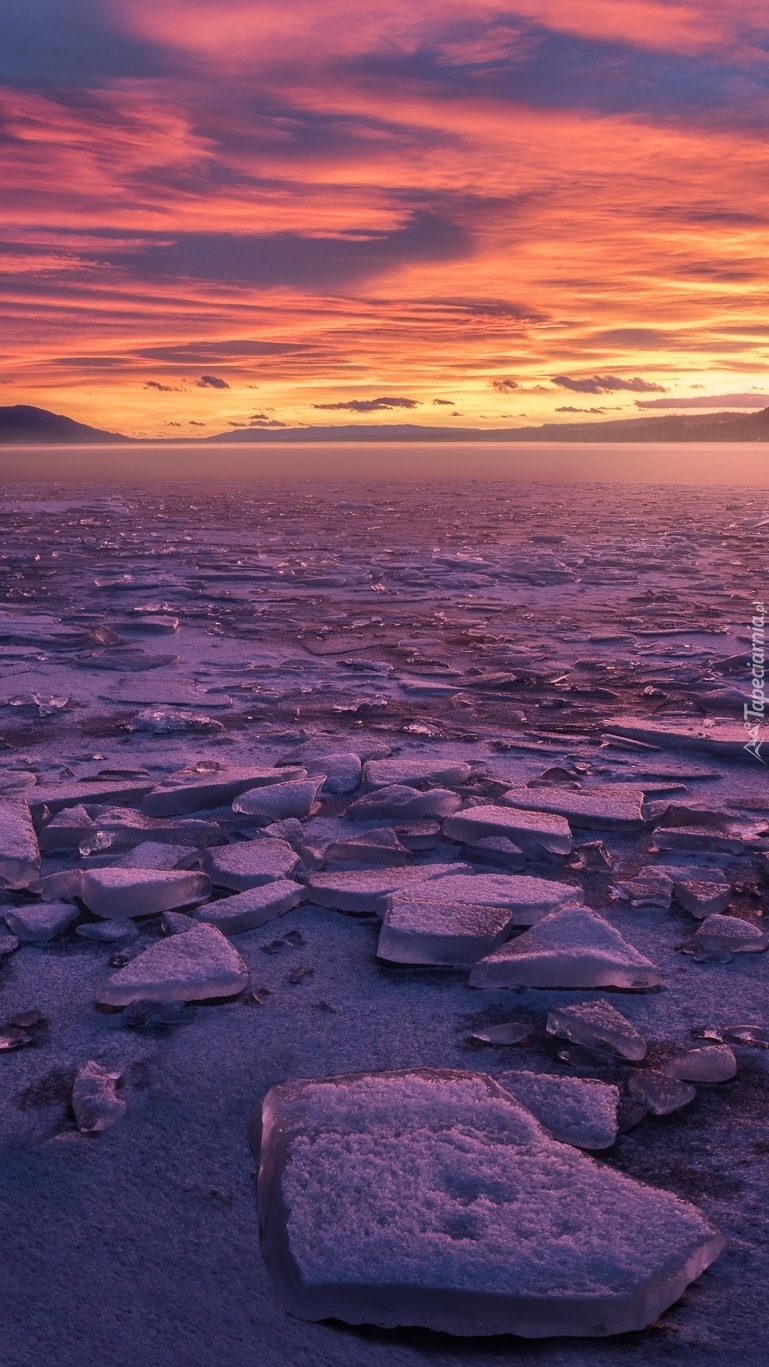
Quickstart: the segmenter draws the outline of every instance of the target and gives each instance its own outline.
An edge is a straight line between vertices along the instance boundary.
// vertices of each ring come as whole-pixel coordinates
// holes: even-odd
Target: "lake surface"
[[[575,483],[588,482],[748,486],[763,490],[769,482],[769,453],[764,443],[540,443],[494,442],[396,443],[368,442],[312,443],[298,442],[212,443],[203,441],[182,443],[141,443],[128,447],[116,445],[0,447],[0,476],[4,480],[79,480],[113,482],[225,480],[290,481],[324,480],[405,481],[501,480]]]

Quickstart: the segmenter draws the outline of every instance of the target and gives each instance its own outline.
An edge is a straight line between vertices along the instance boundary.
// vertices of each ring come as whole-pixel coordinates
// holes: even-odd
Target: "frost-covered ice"
[[[350,871],[312,873],[308,878],[306,885],[309,898],[319,905],[346,912],[380,915],[384,913],[389,895],[398,889],[411,887],[433,878],[439,878],[443,871],[442,865],[426,865],[421,867],[382,869],[365,869]]]
[[[646,1041],[630,1022],[607,1000],[598,1000],[554,1007],[548,1014],[546,1028],[548,1033],[592,1049],[609,1053],[630,1061],[638,1062],[644,1059],[647,1051]]]
[[[118,919],[96,922],[88,922],[78,925],[75,929],[75,933],[84,938],[102,943],[125,943],[138,939],[139,931],[134,921]]]
[[[462,1335],[510,1333],[533,1338],[557,1335],[605,1335],[642,1329],[653,1321],[717,1255],[723,1241],[694,1208],[670,1194],[644,1186],[554,1140],[512,1096],[484,1074],[428,1069],[289,1082],[272,1087],[259,1107],[251,1129],[259,1160],[258,1190],[263,1252],[279,1295],[293,1315],[318,1320],[333,1317],[353,1324],[418,1325]]]
[[[428,888],[421,891],[430,898],[469,902],[505,908],[511,913],[510,924],[516,926],[532,926],[557,908],[582,902],[582,890],[578,886],[531,875],[482,872],[470,874],[455,870],[450,864],[443,873],[436,873]]]
[[[47,901],[37,905],[20,905],[12,910],[7,909],[2,913],[8,928],[22,943],[45,943],[63,933],[79,914],[77,907],[70,903],[61,901]]]
[[[551,852],[559,854],[569,854],[572,848],[571,830],[568,823],[564,817],[547,813],[537,813],[521,809],[512,810],[502,806],[477,806],[448,817],[443,826],[444,835],[448,838],[462,842],[472,842],[482,838],[498,836],[507,837],[518,845],[538,845]]]
[[[694,935],[692,944],[705,950],[720,951],[732,954],[759,953],[766,951],[769,946],[769,936],[761,925],[734,917],[714,913],[707,916],[701,923]]]
[[[302,768],[280,769],[256,765],[252,766],[228,767],[215,763],[198,768],[194,766],[169,775],[164,783],[148,791],[141,801],[141,810],[148,816],[174,816],[231,803],[238,795],[261,787],[304,778],[305,772]]]
[[[404,758],[368,760],[362,769],[365,786],[369,789],[379,789],[400,786],[412,787],[418,783],[436,787],[443,787],[461,784],[471,776],[471,766],[464,761],[454,762],[441,762],[434,759]]]
[[[674,882],[675,901],[685,910],[700,920],[714,914],[719,914],[728,908],[731,896],[731,888],[728,883],[707,879],[679,879]]]
[[[333,794],[345,794],[353,792],[361,783],[362,767],[360,755],[349,751],[333,752],[311,762],[311,769],[314,774],[320,773],[324,775],[322,792]]]
[[[143,869],[172,870],[181,867],[191,867],[198,857],[198,851],[195,846],[180,844],[163,843],[156,840],[142,841],[127,852],[116,857],[114,861],[114,867]]]
[[[611,886],[612,896],[636,909],[647,907],[659,907],[667,910],[672,903],[674,885],[672,878],[661,872],[655,872],[652,868],[640,872],[635,878],[619,881]]]
[[[541,1122],[555,1139],[582,1149],[596,1151],[608,1149],[615,1142],[618,1131],[617,1111],[620,1095],[618,1087],[596,1080],[521,1071],[504,1071],[495,1075],[495,1080]]]
[[[306,894],[302,885],[287,879],[278,879],[251,888],[236,895],[208,903],[194,911],[196,920],[214,926],[228,935],[253,929],[280,916],[305,900]]]
[[[610,787],[595,787],[586,793],[558,787],[534,789],[511,788],[502,795],[501,802],[511,807],[558,814],[575,827],[623,830],[639,830],[645,825],[642,808],[644,791],[636,787],[618,783]]]
[[[448,817],[461,806],[461,798],[452,791],[440,788],[423,791],[404,785],[393,785],[386,787],[378,787],[373,792],[365,794],[352,803],[347,810],[347,816],[354,821],[381,820],[398,821],[431,817],[439,818]]]
[[[508,909],[498,906],[487,906],[473,902],[454,902],[437,897],[433,901],[414,895],[395,894],[388,899],[376,952],[379,958],[399,963],[450,966],[455,967],[470,966],[503,942],[509,932],[512,918]]]
[[[213,926],[200,924],[185,933],[151,945],[111,977],[98,989],[97,1000],[106,1005],[123,1006],[138,1000],[170,1000],[193,1001],[238,995],[248,983],[248,969],[240,956],[222,933]]]
[[[614,987],[630,990],[643,990],[659,985],[660,971],[646,958],[625,941],[620,933],[603,918],[587,908],[570,908],[551,913],[517,938],[502,945],[477,963],[470,975],[470,985],[479,988],[519,987],[578,988]]]
[[[298,861],[298,856],[288,843],[283,840],[265,838],[210,848],[205,858],[204,867],[214,885],[236,891],[243,891],[289,876]]]
[[[628,1091],[630,1096],[641,1102],[652,1114],[660,1116],[668,1115],[691,1103],[696,1098],[696,1089],[689,1083],[676,1079],[661,1071],[654,1069],[644,1069],[631,1073],[628,1079]]]
[[[198,902],[208,896],[211,880],[203,873],[173,870],[105,868],[83,871],[80,896],[87,907],[96,915],[106,919],[147,916]]]
[[[325,849],[324,860],[326,867],[333,863],[352,863],[363,865],[401,866],[408,862],[412,852],[402,844],[394,830],[388,828],[372,830],[364,834],[351,836],[330,843]]]
[[[25,888],[38,876],[40,868],[40,854],[37,837],[32,822],[29,806],[23,796],[6,795],[0,798],[0,888],[11,889]]]
[[[97,829],[96,823],[89,815],[82,804],[62,809],[46,822],[39,834],[39,849],[44,852],[77,850],[82,842]]]
[[[269,784],[249,789],[234,800],[233,811],[252,817],[256,823],[264,825],[289,818],[301,819],[309,816],[315,808],[319,790],[323,782],[322,777]]]

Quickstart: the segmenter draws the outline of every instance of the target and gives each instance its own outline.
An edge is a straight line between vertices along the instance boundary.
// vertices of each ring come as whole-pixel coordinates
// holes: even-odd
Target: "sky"
[[[744,412],[769,405],[768,217],[769,8],[763,0],[517,0],[506,5],[477,0],[93,0],[0,0],[0,404],[33,404],[136,437],[196,437],[239,428],[383,422],[486,428],[727,408]]]

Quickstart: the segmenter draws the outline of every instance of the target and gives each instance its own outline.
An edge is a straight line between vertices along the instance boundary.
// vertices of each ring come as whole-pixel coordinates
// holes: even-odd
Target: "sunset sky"
[[[34,404],[129,435],[206,436],[234,426],[401,422],[466,427],[522,426],[551,420],[769,406],[769,290],[767,286],[769,6],[762,0],[517,0],[509,5],[475,0],[71,0],[0,0],[2,130],[0,404]]]

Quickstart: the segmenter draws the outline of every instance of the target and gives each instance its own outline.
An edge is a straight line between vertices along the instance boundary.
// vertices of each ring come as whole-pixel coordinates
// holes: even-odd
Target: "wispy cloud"
[[[332,410],[343,410],[358,413],[369,413],[383,410],[402,409],[412,409],[418,407],[418,401],[412,399],[399,397],[382,397],[366,400],[350,400],[327,403],[313,403],[313,409]]]
[[[598,394],[626,391],[633,392],[664,392],[663,386],[637,376],[631,378],[612,375],[595,375],[591,377],[573,377],[566,375],[553,376],[553,382],[556,386],[581,393]]]
[[[203,374],[196,383],[198,388],[209,388],[219,390],[228,390],[230,387],[229,383],[221,377],[211,374]]]
[[[636,407],[646,409],[676,409],[680,410],[696,408],[731,409],[753,409],[758,410],[769,407],[769,393],[748,392],[711,395],[683,396],[652,400],[636,400]]]

